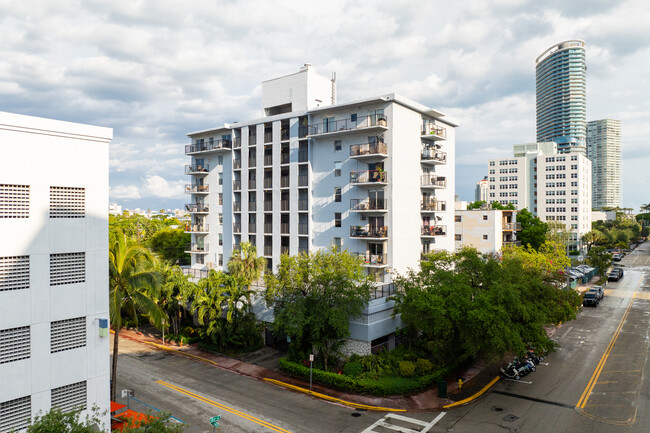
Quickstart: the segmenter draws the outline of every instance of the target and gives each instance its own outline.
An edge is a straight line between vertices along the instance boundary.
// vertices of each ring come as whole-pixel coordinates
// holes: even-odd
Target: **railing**
[[[193,213],[204,212],[209,212],[209,206],[208,204],[198,203],[193,203],[189,204],[185,204],[185,209],[189,212]]]
[[[206,175],[209,171],[209,165],[205,164],[201,165],[195,164],[193,165],[186,165],[185,168],[185,174],[198,173],[206,173]]]
[[[248,189],[256,189],[256,179],[248,179]]]
[[[442,176],[432,175],[422,175],[421,178],[421,186],[446,187],[447,183],[446,181],[446,177]]]
[[[188,244],[186,248],[186,251],[197,252],[209,252],[209,245],[207,244]]]
[[[350,172],[350,183],[373,183],[380,182],[385,183],[387,178],[387,172],[380,170],[370,170],[366,171],[354,171]]]
[[[264,245],[264,255],[267,256],[271,256],[272,254],[272,246],[270,245]]]
[[[307,211],[308,209],[308,199],[299,199],[298,202],[298,210],[301,211]]]
[[[281,229],[281,234],[289,234],[289,223],[281,223],[280,227]]]
[[[289,200],[281,200],[281,211],[289,211],[290,204]]]
[[[289,140],[290,138],[290,130],[288,129],[283,129],[280,134],[281,138],[282,141]]]
[[[301,235],[308,235],[308,223],[299,223],[298,226],[298,234]]]
[[[272,201],[264,201],[264,211],[267,212],[271,212],[273,209],[272,205]]]
[[[251,233],[256,233],[256,223],[249,223],[248,226],[248,232]]]
[[[372,143],[355,144],[350,146],[350,156],[358,156],[383,155],[387,155],[387,147],[386,143],[380,142]]]
[[[306,247],[298,247],[298,253],[301,254],[307,254],[309,253],[309,249]]]
[[[197,143],[185,146],[185,154],[223,149],[232,149],[232,140],[216,140],[211,142],[209,141],[207,142]]]
[[[379,238],[388,237],[388,227],[380,227],[354,226],[350,226],[350,237],[368,237]]]
[[[396,287],[394,283],[389,283],[387,284],[383,284],[375,287],[371,292],[370,300],[378,299],[394,295],[396,292]]]
[[[521,230],[522,228],[521,223],[517,222],[513,223],[505,223],[504,226],[504,230]]]
[[[209,274],[209,269],[201,269],[185,268],[181,268],[184,275],[188,275],[193,278],[207,278]]]
[[[209,225],[207,224],[187,224],[185,227],[185,231],[188,232],[208,232],[209,230]]]
[[[241,210],[241,201],[234,201],[233,204],[233,211],[236,212],[240,212]]]
[[[441,212],[446,211],[446,201],[428,200],[423,200],[425,201],[421,201],[421,210],[426,211],[434,211]]]
[[[239,137],[235,137],[237,138],[233,138],[233,148],[240,148],[241,146],[241,138]]]
[[[248,160],[248,167],[256,167],[256,157],[249,157]]]
[[[433,161],[446,162],[447,158],[447,153],[442,151],[431,149],[423,149],[421,153],[421,160],[425,161],[429,161],[429,160]]]
[[[307,136],[309,131],[309,127],[307,125],[303,125],[298,127],[298,136],[299,138],[303,138]]]
[[[281,152],[280,157],[281,155],[281,164],[289,164],[290,162],[290,154],[287,152]]]
[[[305,149],[305,151],[299,151],[298,154],[298,162],[301,163],[308,162],[308,153]]]
[[[503,241],[503,244],[519,246],[522,246],[521,241]]]
[[[253,212],[257,210],[256,202],[254,201],[249,201],[248,204],[248,210],[251,212]]]
[[[271,178],[266,178],[265,176],[264,181],[264,188],[272,188],[273,186],[273,179]]]
[[[265,132],[264,135],[264,143],[271,143],[273,141],[272,136],[272,132]]]
[[[354,211],[366,211],[383,210],[387,210],[387,199],[373,199],[368,198],[364,199],[350,199],[350,209]]]
[[[289,187],[289,182],[290,184],[289,177],[290,176],[281,176],[280,181],[280,187],[283,188]]]
[[[249,135],[248,138],[248,142],[249,146],[251,145],[255,145],[257,140],[256,139],[256,135]]]
[[[191,194],[194,193],[208,193],[209,191],[209,185],[194,185],[186,184],[185,187],[185,193]]]
[[[424,125],[421,130],[421,135],[433,135],[438,136],[444,138],[446,138],[446,128],[441,126],[436,125],[431,123],[427,123],[429,124]]]
[[[272,166],[273,164],[273,158],[272,154],[270,155],[264,155],[264,165],[267,166]]]
[[[356,253],[357,256],[362,259],[363,263],[367,265],[387,265],[387,253],[379,254],[371,254],[368,250],[364,253]]]
[[[271,223],[264,223],[264,232],[265,234],[269,234],[272,233],[272,228],[273,224]]]
[[[241,169],[241,159],[239,158],[237,159],[233,159],[233,169]]]
[[[281,246],[281,254],[289,255],[289,247],[287,246]]]
[[[308,185],[308,175],[299,175],[298,178],[298,186],[301,187],[307,187]]]
[[[241,233],[241,223],[234,222],[233,225],[233,232],[236,233]]]
[[[446,226],[442,225],[436,225],[434,226],[422,226],[421,229],[421,235],[424,236],[445,236],[446,234]]]
[[[241,189],[241,180],[234,180],[233,183],[233,190],[238,191],[242,190]]]
[[[307,134],[312,135],[343,131],[348,131],[372,127],[376,126],[385,127],[387,126],[387,117],[381,113],[376,115],[357,117],[354,121],[350,119],[345,119],[334,121],[330,121],[314,124],[308,126]]]

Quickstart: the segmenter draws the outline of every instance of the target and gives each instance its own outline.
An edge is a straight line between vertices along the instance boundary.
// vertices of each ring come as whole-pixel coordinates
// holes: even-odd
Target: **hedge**
[[[356,378],[313,368],[313,382],[329,387],[359,394],[364,394],[376,396],[405,395],[425,390],[431,387],[448,373],[447,369],[443,368],[438,370],[431,374],[419,377],[407,378],[389,376],[381,377],[375,380],[369,379]],[[291,362],[284,358],[280,358],[279,362],[281,371],[300,378],[309,379],[310,369],[300,364]]]

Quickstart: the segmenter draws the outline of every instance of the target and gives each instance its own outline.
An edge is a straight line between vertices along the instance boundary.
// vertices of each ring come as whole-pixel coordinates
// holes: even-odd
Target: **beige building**
[[[507,244],[521,244],[517,241],[516,232],[521,230],[521,224],[516,222],[516,217],[517,211],[513,210],[499,210],[476,209],[472,210],[455,210],[455,243],[457,249],[466,246],[474,247],[484,254],[500,252],[503,246]]]

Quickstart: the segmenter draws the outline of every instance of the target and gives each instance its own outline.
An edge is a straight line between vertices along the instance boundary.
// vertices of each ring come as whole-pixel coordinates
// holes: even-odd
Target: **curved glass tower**
[[[580,40],[568,40],[550,47],[536,58],[536,112],[537,142],[555,141],[558,145],[558,152],[565,153],[571,150],[577,150],[584,152],[586,148],[586,75],[585,42]]]

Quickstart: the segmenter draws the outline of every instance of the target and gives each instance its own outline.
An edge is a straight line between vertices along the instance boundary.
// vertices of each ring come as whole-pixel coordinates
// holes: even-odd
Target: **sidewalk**
[[[316,384],[312,386],[313,391],[348,402],[364,405],[398,409],[402,409],[410,412],[440,410],[444,406],[463,399],[482,388],[494,375],[486,379],[485,375],[491,373],[482,365],[473,365],[454,374],[463,378],[463,383],[462,393],[458,391],[457,377],[447,379],[447,393],[450,398],[444,399],[438,397],[438,387],[420,393],[407,396],[385,397],[375,397],[348,393],[329,388]],[[196,344],[180,347],[174,344],[168,344],[162,345],[162,340],[151,334],[145,334],[131,330],[123,329],[120,333],[120,338],[126,338],[140,343],[147,344],[159,350],[168,350],[221,369],[262,381],[266,378],[275,380],[299,387],[309,389],[309,383],[300,379],[289,376],[279,371],[266,368],[228,357],[201,350]]]

